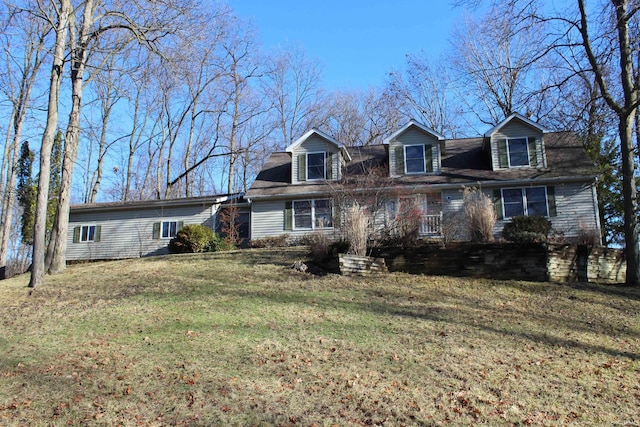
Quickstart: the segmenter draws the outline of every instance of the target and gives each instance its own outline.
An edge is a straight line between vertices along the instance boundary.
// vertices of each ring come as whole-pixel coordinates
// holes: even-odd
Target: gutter
[[[559,177],[536,179],[523,179],[500,181],[480,181],[452,184],[448,183],[434,184],[406,184],[398,186],[392,185],[385,187],[364,188],[348,189],[356,193],[361,193],[373,191],[396,190],[404,188],[410,191],[426,189],[435,190],[461,189],[466,187],[499,188],[517,186],[522,187],[530,186],[530,187],[548,184],[588,182],[593,182],[597,179],[597,175],[591,175],[587,176],[581,176]],[[255,195],[248,198],[249,202],[265,200],[303,198],[331,195],[333,191],[323,191],[299,193],[285,193],[270,195]]]
[[[128,202],[104,203],[75,205],[70,207],[70,213],[94,212],[117,211],[158,208],[163,207],[198,206],[198,205],[219,204],[231,200],[243,197],[245,193],[238,193],[233,195],[209,196],[201,197],[151,200]]]

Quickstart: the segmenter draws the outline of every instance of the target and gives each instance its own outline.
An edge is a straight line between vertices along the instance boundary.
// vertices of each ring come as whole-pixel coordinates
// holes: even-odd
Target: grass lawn
[[[640,426],[640,289],[610,286],[574,285],[420,276],[396,273],[374,278],[318,277],[288,269],[288,265],[302,256],[294,250],[249,250],[217,254],[172,256],[70,266],[64,274],[47,277],[46,285],[28,297],[26,274],[0,283],[0,425],[118,425],[129,426],[200,425],[281,425],[285,426],[360,425],[599,425]]]

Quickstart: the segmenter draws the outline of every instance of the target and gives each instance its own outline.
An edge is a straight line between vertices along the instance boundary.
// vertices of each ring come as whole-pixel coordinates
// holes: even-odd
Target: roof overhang
[[[98,203],[74,205],[70,207],[70,213],[108,211],[121,211],[141,209],[147,209],[173,207],[205,205],[212,205],[240,199],[244,197],[244,193],[234,193],[232,194],[216,195],[197,197],[169,199],[159,199],[139,201],[117,202]]]
[[[407,131],[409,128],[414,127],[418,128],[419,130],[432,136],[439,141],[444,141],[445,137],[439,133],[433,130],[413,119],[412,118],[409,122],[392,134],[383,140],[383,144],[388,144],[400,135]]]
[[[315,128],[313,128],[307,132],[286,148],[285,151],[291,153],[299,146],[312,136],[316,135],[324,139],[328,142],[335,146],[342,152],[344,157],[349,161],[353,160],[344,145],[332,137],[325,133]]]
[[[505,119],[489,130],[483,135],[486,137],[491,137],[491,135],[499,130],[503,127],[510,122],[514,120],[518,120],[531,127],[536,129],[542,133],[548,133],[549,131],[536,122],[533,121],[521,114],[517,113],[513,113]]]

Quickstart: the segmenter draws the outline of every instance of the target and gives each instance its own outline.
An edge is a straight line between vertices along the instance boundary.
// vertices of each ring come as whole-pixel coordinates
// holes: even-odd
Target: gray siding
[[[419,130],[414,127],[411,127],[404,132],[389,143],[389,166],[391,176],[396,176],[396,168],[397,162],[395,152],[395,147],[402,145],[416,145],[423,144],[432,146],[432,160],[433,174],[439,174],[441,170],[441,153],[439,141],[434,137]]]
[[[335,228],[318,229],[314,230],[307,229],[291,230],[285,230],[285,200],[278,200],[274,201],[255,201],[252,203],[251,226],[251,240],[279,236],[285,234],[289,235],[294,239],[316,232],[321,232],[329,235],[333,235],[337,232]],[[326,199],[329,197],[318,197],[315,199]],[[308,198],[298,200],[309,200]]]
[[[71,212],[67,240],[67,260],[121,259],[168,253],[168,244],[170,239],[153,239],[153,224],[162,221],[183,221],[184,225],[193,224],[203,224],[213,228],[214,221],[213,214],[214,210],[211,205],[196,205],[180,207],[167,207],[87,212]],[[73,243],[73,232],[74,228],[83,225],[101,225],[101,234],[99,242],[83,242]]]
[[[328,157],[329,154],[339,154],[339,151],[335,145],[326,141],[325,139],[317,135],[312,135],[297,147],[292,154],[292,183],[298,183],[299,169],[298,155],[302,154],[318,152],[326,152]],[[332,174],[333,177],[338,177],[340,172],[340,161],[339,159],[340,155],[333,155]]]
[[[271,236],[278,236],[284,234],[285,220],[285,203],[282,199],[277,201],[254,201],[251,206],[251,239],[259,239]]]
[[[512,120],[497,131],[491,135],[491,153],[492,169],[495,170],[500,169],[498,142],[500,140],[510,138],[521,138],[536,137],[536,155],[539,167],[546,167],[546,157],[544,154],[544,144],[543,135],[540,131],[529,126],[517,120]]]
[[[550,219],[554,229],[563,233],[565,237],[577,237],[582,230],[589,230],[598,229],[597,200],[594,200],[592,188],[592,184],[573,184],[555,185],[555,196],[556,200],[557,216]]]
[[[589,230],[598,229],[597,201],[593,197],[592,185],[587,183],[563,184],[554,185],[557,216],[550,218],[554,232],[569,239],[577,237],[582,230]],[[456,190],[443,191],[443,208],[444,216],[452,215],[456,212],[462,212],[463,206],[463,192]],[[494,236],[500,237],[504,224],[510,220],[497,220],[494,229]],[[467,229],[460,236],[462,240],[470,238]],[[492,189],[483,191],[488,197],[493,198]]]

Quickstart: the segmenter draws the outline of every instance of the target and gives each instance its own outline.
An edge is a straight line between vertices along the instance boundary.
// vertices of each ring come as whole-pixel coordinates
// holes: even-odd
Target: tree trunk
[[[635,175],[635,156],[633,138],[633,115],[628,115],[620,118],[619,134],[622,154],[622,160],[624,215],[625,246],[627,267],[626,272],[626,283],[629,285],[640,286],[640,251],[638,235],[638,212],[637,191]]]
[[[71,38],[71,58],[72,68],[71,72],[72,94],[72,105],[65,139],[64,154],[62,169],[59,203],[54,226],[56,239],[50,241],[47,259],[51,262],[47,267],[49,273],[61,273],[66,267],[67,231],[68,227],[72,177],[74,167],[78,152],[80,117],[82,105],[83,81],[87,57],[87,49],[89,34],[93,21],[93,0],[87,0],[84,6],[83,21],[78,40],[74,31]]]
[[[46,224],[49,188],[51,153],[58,123],[58,112],[60,85],[64,61],[64,53],[69,25],[69,19],[72,8],[69,0],[61,0],[58,20],[55,31],[56,38],[50,79],[46,126],[43,134],[41,146],[38,187],[36,206],[32,260],[32,268],[30,281],[28,286],[35,289],[44,283],[45,267]]]
[[[8,132],[3,165],[3,175],[1,182],[5,183],[5,178],[4,174],[6,169],[6,183],[2,200],[2,214],[0,220],[0,232],[1,236],[0,245],[0,266],[7,266],[8,246],[10,237],[13,209],[16,199],[16,193],[15,189],[16,183],[16,170],[15,166],[18,158],[20,133],[20,129],[23,123],[16,123],[15,131],[12,139],[9,135],[10,129]],[[14,122],[16,116],[13,112],[11,122]]]

